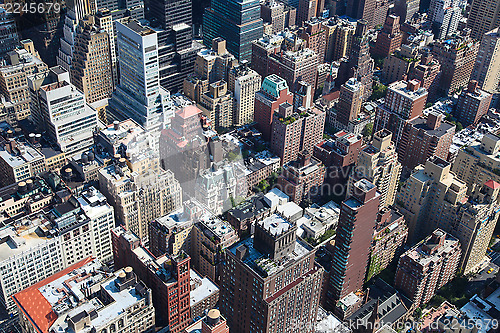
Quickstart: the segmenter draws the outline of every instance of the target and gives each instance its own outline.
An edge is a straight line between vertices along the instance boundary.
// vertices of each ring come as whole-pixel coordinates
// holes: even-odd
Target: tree
[[[363,132],[363,136],[366,137],[371,137],[371,136],[373,132],[373,123],[370,123],[366,125]]]
[[[377,67],[381,69],[382,68],[383,68],[385,58],[384,57],[376,56],[374,57],[373,58],[375,63],[375,67]]]
[[[387,90],[387,86],[384,85],[380,83],[375,83],[373,87],[373,91],[371,97],[370,95],[370,100],[374,101],[386,96]]]

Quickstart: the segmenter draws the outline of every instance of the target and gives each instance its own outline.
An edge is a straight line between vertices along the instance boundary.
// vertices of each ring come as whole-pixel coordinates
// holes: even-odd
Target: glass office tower
[[[260,5],[258,0],[213,0],[210,8],[205,9],[203,24],[203,42],[207,47],[211,47],[213,38],[221,37],[226,40],[228,51],[232,54],[239,60],[246,60],[251,61],[251,42],[262,37],[263,33],[263,22],[260,16]]]

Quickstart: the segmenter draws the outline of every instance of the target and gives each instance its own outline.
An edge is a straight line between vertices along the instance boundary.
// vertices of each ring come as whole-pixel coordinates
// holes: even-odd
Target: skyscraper
[[[400,16],[402,22],[405,22],[410,20],[419,10],[420,0],[398,0],[394,2],[396,3],[394,8],[396,15]]]
[[[93,24],[92,20],[82,20],[77,28],[73,56],[72,64],[70,72],[71,76],[71,81],[78,89],[84,93],[87,103],[91,104],[97,101],[110,97],[113,90],[112,69],[110,43],[110,38],[106,32],[101,31]]]
[[[167,101],[170,95],[160,86],[159,73],[158,48],[158,33],[149,27],[141,25],[138,21],[128,18],[116,22],[118,52],[120,59],[119,63],[120,69],[120,82],[110,101],[110,120],[123,120],[131,118],[141,125],[147,130],[152,132],[158,138],[160,134],[160,130],[165,126],[164,121],[168,122],[173,115],[173,111],[167,108]]]
[[[498,27],[484,34],[480,45],[471,79],[476,80],[482,89],[494,95],[492,106],[495,106],[500,94],[500,31]]]
[[[116,87],[118,84],[118,67],[117,58],[116,41],[116,37],[114,25],[114,20],[110,10],[104,9],[99,11],[94,15],[95,24],[99,29],[104,31],[107,33],[109,40],[110,57],[111,61],[111,67],[113,83],[113,87]]]
[[[334,107],[336,111],[336,128],[341,129],[346,129],[349,127],[349,123],[357,118],[361,109],[363,92],[363,86],[355,78],[351,78],[340,87],[340,93],[339,100],[338,104]]]
[[[429,157],[436,156],[445,160],[448,158],[450,146],[451,146],[456,126],[444,120],[444,115],[437,112],[430,111],[426,117],[422,116],[416,118],[408,122],[405,127],[401,140],[398,146],[398,156],[401,163],[405,169],[405,175],[419,164],[424,164]]]
[[[493,0],[473,0],[470,10],[467,22],[467,27],[471,29],[471,36],[476,39],[481,39],[485,33],[494,29],[500,27],[500,2]]]
[[[325,56],[326,47],[327,41],[326,30],[323,29],[323,25],[320,20],[314,19],[316,20],[312,20],[304,22],[303,27],[299,29],[298,35],[306,42],[306,46],[310,49],[317,53],[318,57],[318,63],[323,63]]]
[[[287,14],[284,12],[285,8],[285,4],[281,2],[273,0],[268,0],[260,4],[261,10],[261,16],[264,22],[264,26],[268,27],[270,34],[275,34],[284,30],[285,26],[285,18]]]
[[[12,110],[8,120],[11,125],[16,125],[18,121],[27,118],[30,114],[31,105],[30,94],[27,77],[34,75],[43,75],[48,72],[47,65],[40,59],[33,46],[33,42],[27,40],[22,42],[23,48],[11,52],[7,58],[8,63],[0,68],[0,92],[10,104]]]
[[[401,46],[402,38],[402,33],[400,30],[399,16],[389,15],[386,20],[382,30],[378,33],[376,42],[374,50],[374,54],[381,57],[387,57],[391,54],[397,49]]]
[[[23,28],[21,32],[22,37],[32,39],[37,50],[40,54],[40,58],[50,67],[57,65],[56,59],[60,45],[60,41],[63,36],[62,28],[64,21],[64,14],[66,11],[67,5],[66,1],[60,0],[53,1],[51,6],[47,0],[29,0],[25,2],[29,9],[31,4],[38,6],[41,4],[46,9],[41,12],[36,11],[35,13],[28,12],[23,15],[21,20]]]
[[[244,65],[240,65],[230,70],[229,77],[229,81],[230,89],[234,91],[234,97],[236,105],[235,105],[233,117],[233,126],[241,126],[245,124],[250,123],[254,120],[254,115],[255,95],[258,90],[260,90],[262,77],[255,71]]]
[[[354,77],[360,82],[363,87],[363,93],[362,98],[365,102],[371,95],[372,91],[372,83],[374,62],[369,53],[369,40],[367,32],[368,28],[368,23],[364,20],[358,20],[356,27],[356,31],[352,39],[352,45],[348,60],[341,63],[336,83],[339,86],[346,82],[349,78]]]
[[[397,195],[396,201],[396,205],[400,212],[404,215],[409,227],[409,242],[414,243],[424,238],[437,228],[444,228],[444,224],[451,218],[455,218],[455,211],[457,206],[466,201],[467,185],[451,172],[451,164],[443,159],[433,156],[423,165],[417,166],[401,188]]]
[[[330,272],[330,278],[326,295],[326,306],[331,309],[335,308],[337,301],[352,292],[362,289],[368,267],[368,263],[370,255],[370,250],[373,233],[376,223],[380,196],[375,185],[364,178],[355,183],[353,187],[352,196],[342,202],[337,231],[336,241],[334,246],[332,262],[332,268]]]
[[[346,15],[352,18],[357,19],[362,19],[366,21],[368,28],[373,28],[371,20],[375,9],[375,4],[376,0],[347,0],[346,3],[347,3],[346,10]]]
[[[380,194],[380,207],[384,207],[393,206],[401,173],[401,165],[398,160],[398,155],[396,152],[395,144],[391,141],[393,135],[385,129],[375,133],[372,144],[362,149],[359,155],[357,164],[349,180],[348,189],[348,197],[354,189],[353,185],[359,180],[364,178],[368,180],[376,186],[377,190]]]
[[[271,141],[271,150],[281,158],[281,164],[283,165],[298,158],[300,152],[305,150],[312,154],[314,146],[322,140],[325,120],[325,113],[314,107],[305,108],[301,107],[295,110],[290,103],[281,103],[273,115]]]
[[[205,94],[201,95],[200,106],[203,112],[210,120],[213,125],[216,129],[230,128],[233,124],[233,109],[235,102],[232,93],[227,90],[227,81],[222,80],[211,83],[209,86],[208,90]]]
[[[138,170],[133,170],[128,166],[125,158],[120,158],[111,165],[99,171],[99,185],[103,193],[108,199],[110,204],[115,208],[117,220],[146,243],[149,235],[148,231],[149,225],[153,220],[181,207],[182,197],[180,185],[170,170],[165,171],[159,167],[159,160],[155,158],[150,158],[146,156],[140,156],[143,167]]]
[[[269,74],[275,74],[285,79],[292,91],[294,92],[299,88],[298,81],[304,81],[311,85],[314,91],[316,87],[319,59],[319,54],[308,48],[301,49],[303,50],[283,52],[269,55],[267,70]]]
[[[51,69],[47,79],[48,83],[44,84],[39,88],[37,101],[41,128],[46,131],[49,138],[60,147],[67,157],[70,157],[87,150],[94,144],[93,137],[93,132],[97,129],[98,123],[97,112],[91,108],[86,102],[85,95],[70,83],[70,77],[69,73],[57,65]]]
[[[427,102],[434,102],[437,97],[438,92],[439,88],[439,83],[441,75],[441,66],[439,62],[434,59],[433,55],[429,52],[425,52],[422,56],[420,62],[416,67],[411,68],[407,78],[411,80],[415,79],[421,82],[421,86],[428,90],[428,95]]]
[[[458,239],[448,234],[442,230],[436,229],[432,234],[406,252],[399,259],[395,280],[395,286],[403,291],[413,302],[413,306],[418,307],[426,303],[435,295],[436,291],[450,281],[455,275],[458,265],[461,253]]]
[[[272,74],[265,78],[262,83],[262,88],[255,94],[255,102],[254,119],[258,124],[258,128],[261,132],[265,140],[270,140],[272,133],[272,125],[274,112],[276,111],[281,104],[286,103],[292,106],[293,102],[293,96],[290,92],[286,81],[282,78],[274,74]]]
[[[147,17],[150,21],[151,26],[155,28],[158,34],[158,52],[160,83],[162,87],[171,92],[176,92],[182,89],[184,79],[193,73],[195,59],[197,53],[201,48],[201,44],[193,40],[192,17],[192,1],[188,0],[156,0],[147,2]]]
[[[479,47],[479,41],[472,39],[468,34],[468,29],[466,29],[460,34],[449,40],[438,40],[433,44],[432,52],[435,58],[441,65],[442,72],[440,84],[441,92],[447,95],[453,94],[457,90],[466,86],[469,81]]]
[[[209,8],[205,10],[203,21],[203,43],[209,48],[212,44],[212,40],[218,37],[224,38],[227,42],[227,50],[239,60],[246,60],[251,61],[252,45],[252,41],[256,40],[262,37],[263,33],[263,21],[260,16],[260,4],[258,0],[214,0]]]
[[[498,183],[500,182],[500,176],[494,171],[500,168],[500,160],[499,156],[500,148],[500,138],[493,134],[487,133],[482,138],[480,142],[475,142],[467,147],[463,147],[458,153],[451,170],[462,180],[467,184],[468,190],[468,195],[471,195],[474,190],[482,185],[489,180],[493,180]]]
[[[308,21],[315,17],[319,17],[323,10],[324,0],[298,0],[297,15],[297,19],[296,21],[298,26],[301,26],[303,23]]]
[[[60,39],[61,46],[58,53],[57,60],[57,64],[69,72],[73,61],[75,44],[75,40],[77,32],[77,28],[82,20],[89,15],[94,15],[96,11],[96,4],[95,0],[70,0],[67,2],[68,10],[64,19],[63,34],[63,38]]]
[[[7,12],[4,7],[0,6],[0,57],[11,51],[19,44],[19,36],[17,31],[16,24],[14,18],[12,14]]]
[[[154,1],[149,1],[149,8],[148,17],[153,25],[159,25],[162,29],[171,28],[175,25],[181,24],[192,25],[192,2],[189,0],[156,0]]]
[[[491,103],[492,95],[483,90],[478,87],[478,82],[473,80],[469,82],[467,89],[464,89],[460,95],[459,95],[456,113],[457,120],[465,127],[466,127],[472,124],[475,125],[479,122],[482,117],[487,114]]]
[[[382,129],[386,129],[392,132],[392,136],[393,140],[396,144],[400,143],[403,132],[406,122],[422,115],[428,94],[425,88],[420,87],[420,82],[415,80],[410,81],[400,81],[390,84],[388,88],[384,103],[377,107],[376,115],[374,125],[374,131],[378,131]]]
[[[111,235],[113,244],[113,250],[114,264],[116,268],[131,266],[138,276],[153,292],[152,300],[158,315],[163,323],[169,325],[171,333],[181,333],[189,324],[191,320],[190,295],[191,290],[190,285],[190,278],[193,271],[190,268],[190,256],[183,252],[175,256],[166,254],[159,257],[154,256],[142,244],[140,239],[133,233],[121,227],[117,227],[111,231]]]
[[[279,215],[274,214],[264,219],[255,222],[255,231],[254,236],[233,245],[226,250],[226,257],[221,278],[220,309],[222,314],[227,318],[229,327],[236,332],[247,332],[254,331],[275,333],[288,332],[301,332],[310,333],[314,332],[321,287],[323,270],[314,261],[315,250],[311,248],[296,237],[297,225]]]

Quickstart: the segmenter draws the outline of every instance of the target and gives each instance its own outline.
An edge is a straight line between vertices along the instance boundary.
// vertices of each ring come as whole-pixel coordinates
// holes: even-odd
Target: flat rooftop
[[[266,255],[254,248],[253,243],[254,238],[251,237],[234,244],[230,247],[228,249],[235,257],[237,249],[243,246],[247,249],[247,253],[242,260],[245,264],[257,274],[263,278],[274,274],[280,271],[289,264],[299,260],[309,254],[312,249],[310,246],[298,239],[296,241],[294,250],[287,256],[283,258],[278,262],[271,259]]]
[[[284,218],[282,216],[275,214],[272,215],[266,218],[261,221],[257,221],[256,223],[269,232],[271,235],[278,236],[288,231],[292,228],[292,224]]]
[[[207,277],[202,277],[195,271],[191,269],[190,274],[191,286],[195,285],[195,289],[191,289],[190,296],[190,306],[193,307],[193,306],[214,294],[219,292],[219,288]]]
[[[116,283],[119,274],[124,273],[124,269],[113,273],[107,273],[100,262],[96,259],[88,258],[40,282],[22,291],[14,296],[15,300],[21,305],[23,310],[41,331],[69,332],[73,333],[72,329],[68,324],[69,320],[78,321],[90,314],[91,323],[78,332],[83,333],[92,332],[93,327],[99,328],[104,326],[120,316],[129,308],[145,297],[139,294],[138,290],[146,290],[143,285],[136,288],[139,283],[134,283],[121,291],[117,288]],[[82,288],[97,287],[108,295],[105,300],[97,296],[89,299],[83,294]]]

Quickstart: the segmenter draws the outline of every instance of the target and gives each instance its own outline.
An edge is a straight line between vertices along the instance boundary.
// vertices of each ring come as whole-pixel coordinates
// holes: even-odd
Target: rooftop
[[[276,214],[274,214],[260,221],[255,222],[260,226],[274,236],[278,236],[288,231],[292,228],[292,224],[287,220],[281,216]]]
[[[254,248],[253,243],[253,237],[251,237],[234,244],[227,249],[235,256],[236,256],[237,249],[246,249],[246,253],[242,260],[245,264],[257,274],[263,278],[276,273],[280,271],[291,263],[299,260],[310,253],[311,249],[307,244],[299,240],[296,240],[294,251],[279,261],[275,261],[269,258],[264,254]]]
[[[45,157],[33,147],[27,143],[18,142],[11,140],[5,143],[0,149],[0,157],[12,168],[16,168],[24,164],[33,162],[34,161]]]
[[[279,98],[281,90],[288,89],[288,85],[285,79],[282,78],[275,74],[271,74],[264,79],[262,83],[262,90],[274,97]]]
[[[408,82],[406,81],[398,81],[389,85],[388,89],[392,90],[404,96],[405,97],[410,99],[414,101],[428,94],[427,90],[425,88],[421,87],[415,90],[408,89]]]
[[[449,234],[437,229],[435,232],[409,250],[404,253],[404,256],[408,256],[412,260],[420,265],[425,266],[433,262],[436,262],[441,260],[443,254],[449,252],[456,247],[459,241],[454,237]],[[440,236],[444,235],[444,242],[442,246],[433,242],[433,234]]]
[[[90,324],[77,332],[80,333],[92,332],[94,328],[101,328],[125,313],[127,309],[146,297],[148,291],[144,284],[137,281],[134,272],[129,278],[131,283],[123,288],[117,288],[122,281],[119,275],[125,276],[125,270],[118,271],[113,274],[107,272],[103,265],[96,259],[88,258],[39,283],[20,292],[13,296],[16,302],[31,320],[40,332],[45,332],[49,331],[75,333],[70,322],[77,322],[90,315]],[[84,288],[99,288],[106,296],[87,297],[84,293]]]
[[[150,35],[155,33],[156,32],[149,27],[145,26],[144,26],[138,21],[134,19],[128,18],[127,19],[121,20],[120,23],[121,23],[133,31],[137,33],[142,36]]]
[[[212,295],[219,292],[219,288],[206,276],[202,278],[197,272],[191,269],[190,272],[191,287],[190,296],[190,306],[192,307],[203,300]]]

